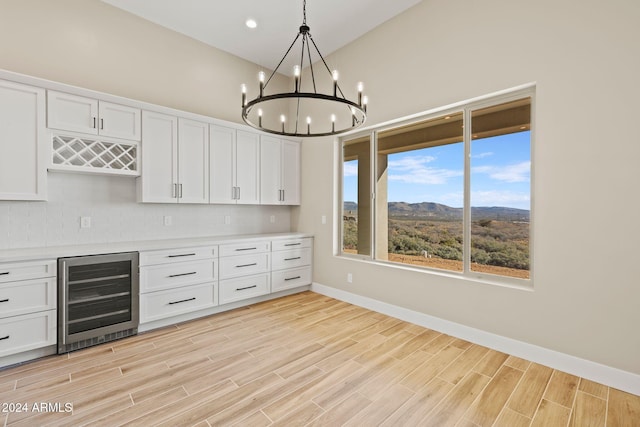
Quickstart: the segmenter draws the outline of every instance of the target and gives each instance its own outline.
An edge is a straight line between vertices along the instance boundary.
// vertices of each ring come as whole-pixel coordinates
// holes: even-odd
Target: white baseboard
[[[543,365],[640,396],[640,375],[632,373],[573,356],[524,342],[508,338],[439,318],[345,291],[313,282],[311,291],[324,295],[384,314],[487,347]]]

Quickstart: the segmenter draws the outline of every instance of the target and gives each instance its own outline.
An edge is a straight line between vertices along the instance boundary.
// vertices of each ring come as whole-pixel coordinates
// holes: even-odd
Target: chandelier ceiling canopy
[[[306,0],[303,0],[303,21],[295,38],[278,64],[269,77],[262,71],[258,74],[259,89],[257,97],[247,100],[247,86],[242,84],[242,117],[245,123],[261,131],[284,136],[309,137],[327,136],[340,134],[361,126],[366,120],[368,99],[363,94],[363,83],[358,83],[356,89],[356,101],[351,100],[346,97],[338,82],[339,75],[337,70],[331,70],[314,41],[306,22]],[[300,51],[300,56],[293,70],[294,79],[292,92],[270,93],[265,91],[289,53]],[[312,53],[317,57],[315,61],[322,71],[316,74]],[[319,87],[324,87],[325,91],[319,91]]]

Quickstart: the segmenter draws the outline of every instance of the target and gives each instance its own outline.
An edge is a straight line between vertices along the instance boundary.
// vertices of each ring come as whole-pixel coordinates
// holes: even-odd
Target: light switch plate
[[[84,217],[80,217],[80,227],[83,228],[90,228],[91,226],[91,217],[85,216]]]

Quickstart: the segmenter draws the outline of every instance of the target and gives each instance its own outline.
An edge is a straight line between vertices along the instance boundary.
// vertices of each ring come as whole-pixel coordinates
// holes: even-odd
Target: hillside
[[[401,219],[405,218],[409,219],[421,219],[425,218],[443,220],[455,220],[462,219],[463,209],[451,207],[446,205],[432,202],[411,203],[401,202],[388,202],[388,208],[389,216],[393,218]],[[515,221],[529,221],[530,217],[530,212],[526,210],[507,207],[472,207],[471,212],[474,220],[489,219]],[[357,212],[358,206],[356,202],[346,201],[344,207],[344,212]]]

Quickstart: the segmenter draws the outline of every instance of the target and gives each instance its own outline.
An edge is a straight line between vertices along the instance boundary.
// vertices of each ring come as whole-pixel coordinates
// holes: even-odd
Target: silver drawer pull
[[[0,299],[0,303],[9,302],[9,299],[2,299],[1,301]]]
[[[10,335],[6,335],[8,336],[2,337],[1,336],[0,340],[6,340],[10,338]]]
[[[283,246],[297,246],[301,245],[300,241],[299,243],[292,243],[286,244]]]
[[[193,297],[191,298],[178,301],[169,302],[168,304],[171,305],[187,302],[196,300],[196,297]]]
[[[300,276],[295,276],[297,277],[286,278],[283,280],[288,281],[299,279],[302,277]]]
[[[172,278],[184,276],[193,275],[198,273],[196,272],[188,272],[190,273],[186,273],[170,275],[167,277]]]
[[[291,258],[285,258],[284,261],[298,260],[302,258],[300,257],[295,257]]]
[[[242,268],[246,267],[255,266],[258,264],[256,263],[250,263],[252,264],[238,265],[237,264],[236,268]]]
[[[1,274],[0,272],[0,276],[4,275],[8,275],[11,273],[9,272],[2,272]]]
[[[191,253],[187,254],[183,254],[173,255],[169,255],[168,258],[185,257],[191,256],[195,256],[197,254],[195,253]]]
[[[250,286],[241,288],[236,288],[236,291],[240,291],[254,288],[257,288],[257,285],[252,285],[254,286]]]
[[[257,250],[257,248],[256,247],[252,247],[250,248],[239,248],[234,250],[237,251],[244,251],[253,250]]]

